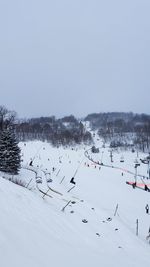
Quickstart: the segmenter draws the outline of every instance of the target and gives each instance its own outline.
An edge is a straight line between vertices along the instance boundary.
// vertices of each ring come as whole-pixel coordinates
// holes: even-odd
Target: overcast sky
[[[150,113],[150,0],[0,0],[0,105],[4,105],[17,111],[19,117],[28,117],[56,115],[56,117],[72,114],[80,117],[93,112],[122,111],[130,111],[142,113]]]

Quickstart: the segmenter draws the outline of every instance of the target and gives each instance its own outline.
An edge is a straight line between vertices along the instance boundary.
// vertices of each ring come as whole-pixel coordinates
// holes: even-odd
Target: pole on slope
[[[110,150],[110,152],[111,164],[113,161],[113,157],[112,150]]]
[[[44,199],[45,195],[46,196],[50,189],[49,189],[44,193],[42,198]]]
[[[74,179],[76,175],[85,157],[83,157],[83,158],[79,164],[76,170],[75,171],[74,176],[73,174]]]
[[[116,216],[118,209],[119,205],[117,204],[115,209],[114,216]]]
[[[32,177],[26,187],[27,189],[30,184],[32,180]]]
[[[75,188],[75,186],[71,187],[67,192],[69,193],[71,190]]]
[[[136,236],[138,236],[139,230],[139,222],[137,218],[136,223]]]
[[[59,169],[56,175],[56,178],[60,172],[60,169]]]
[[[63,207],[61,211],[63,211],[64,212],[66,207],[71,203],[71,200],[69,200],[67,204]]]
[[[135,181],[135,186],[137,183],[137,170],[138,164],[135,164],[135,177],[134,175]]]
[[[60,185],[62,183],[65,178],[65,175],[60,182]]]

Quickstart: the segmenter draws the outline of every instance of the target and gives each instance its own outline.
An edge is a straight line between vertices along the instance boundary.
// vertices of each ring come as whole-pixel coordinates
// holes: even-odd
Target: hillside
[[[145,213],[145,206],[149,201],[150,193],[139,189],[134,189],[130,186],[126,185],[126,180],[133,181],[133,176],[126,173],[122,176],[122,172],[113,168],[99,167],[95,165],[84,156],[85,151],[82,147],[75,149],[52,148],[48,143],[36,142],[20,143],[22,150],[24,168],[33,158],[33,169],[37,171],[38,175],[42,180],[42,184],[36,184],[35,177],[33,172],[22,169],[20,176],[21,179],[27,182],[32,178],[30,185],[31,191],[0,178],[0,207],[1,211],[0,230],[1,231],[0,252],[1,262],[3,267],[11,266],[15,267],[24,266],[38,267],[43,266],[95,266],[149,266],[149,251],[150,247],[146,238],[150,224],[149,215]],[[133,164],[131,164],[136,155],[132,153],[124,153],[125,162],[120,164],[120,152],[114,155],[114,164],[123,168],[127,168],[133,171]],[[108,148],[103,148],[100,153],[93,156],[101,158],[103,151],[103,159],[104,163],[110,163]],[[52,196],[52,198],[46,195],[42,198],[43,194],[38,191],[36,185],[42,190],[46,192],[49,186],[54,189],[63,194],[62,195],[55,193],[50,190],[47,194]],[[75,175],[76,186],[68,194],[67,192],[72,186],[69,180]],[[142,175],[146,175],[145,165],[141,165],[138,170]],[[139,219],[139,237],[136,236],[136,219]],[[46,183],[47,176],[50,171],[53,182]],[[114,214],[116,204],[120,205],[116,217]],[[70,199],[73,202],[68,205],[63,212],[62,209]],[[86,223],[81,221],[86,219]],[[42,170],[45,170],[46,176]],[[52,168],[55,168],[54,173]]]

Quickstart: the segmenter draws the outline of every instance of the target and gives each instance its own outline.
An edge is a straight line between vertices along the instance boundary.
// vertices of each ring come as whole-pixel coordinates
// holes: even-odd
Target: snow
[[[12,183],[6,179],[0,178],[0,208],[1,212],[0,229],[0,258],[2,267],[36,267],[63,266],[67,267],[72,266],[107,267],[111,266],[134,267],[148,267],[150,263],[149,257],[150,247],[146,238],[150,224],[150,217],[145,211],[145,205],[150,203],[150,193],[143,190],[135,189],[126,184],[126,181],[134,181],[134,176],[118,169],[99,166],[94,164],[85,157],[84,152],[90,147],[62,148],[53,148],[49,143],[36,141],[35,142],[19,143],[22,151],[23,166],[19,178],[27,183],[32,179],[28,189]],[[117,152],[113,153],[114,163],[110,162],[110,149],[107,147],[100,149],[100,154],[89,154],[96,160],[101,159],[103,151],[103,162],[106,164],[135,172],[134,163],[136,157],[136,153],[126,152]],[[43,194],[38,191],[38,187],[45,192],[48,190],[48,186],[62,194],[53,193],[50,189],[48,193],[52,198],[46,196],[42,198]],[[146,165],[142,164],[138,167],[138,173],[147,176],[147,169]],[[75,176],[76,186],[68,193],[67,191],[73,186],[69,180]],[[136,220],[139,219],[139,235],[136,237]],[[101,147],[102,143],[95,135],[96,147]],[[36,184],[36,174],[41,177],[42,184]],[[62,209],[69,200],[77,202],[68,205],[63,212]],[[116,216],[114,216],[115,208],[118,203],[118,211]],[[124,163],[120,163],[120,158],[123,154],[124,159]],[[50,184],[46,182],[47,177],[53,180]],[[33,159],[33,167],[29,167],[30,160]],[[87,219],[87,223],[82,222],[83,219]],[[139,158],[145,156],[139,153]],[[108,218],[112,218],[109,222]]]

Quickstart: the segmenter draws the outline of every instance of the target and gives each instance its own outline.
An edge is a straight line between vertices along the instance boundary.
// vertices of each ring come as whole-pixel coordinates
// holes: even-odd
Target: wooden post
[[[115,211],[114,216],[116,216],[118,209],[118,205],[117,203]]]
[[[138,237],[139,226],[139,222],[137,218],[136,223],[136,234]]]

